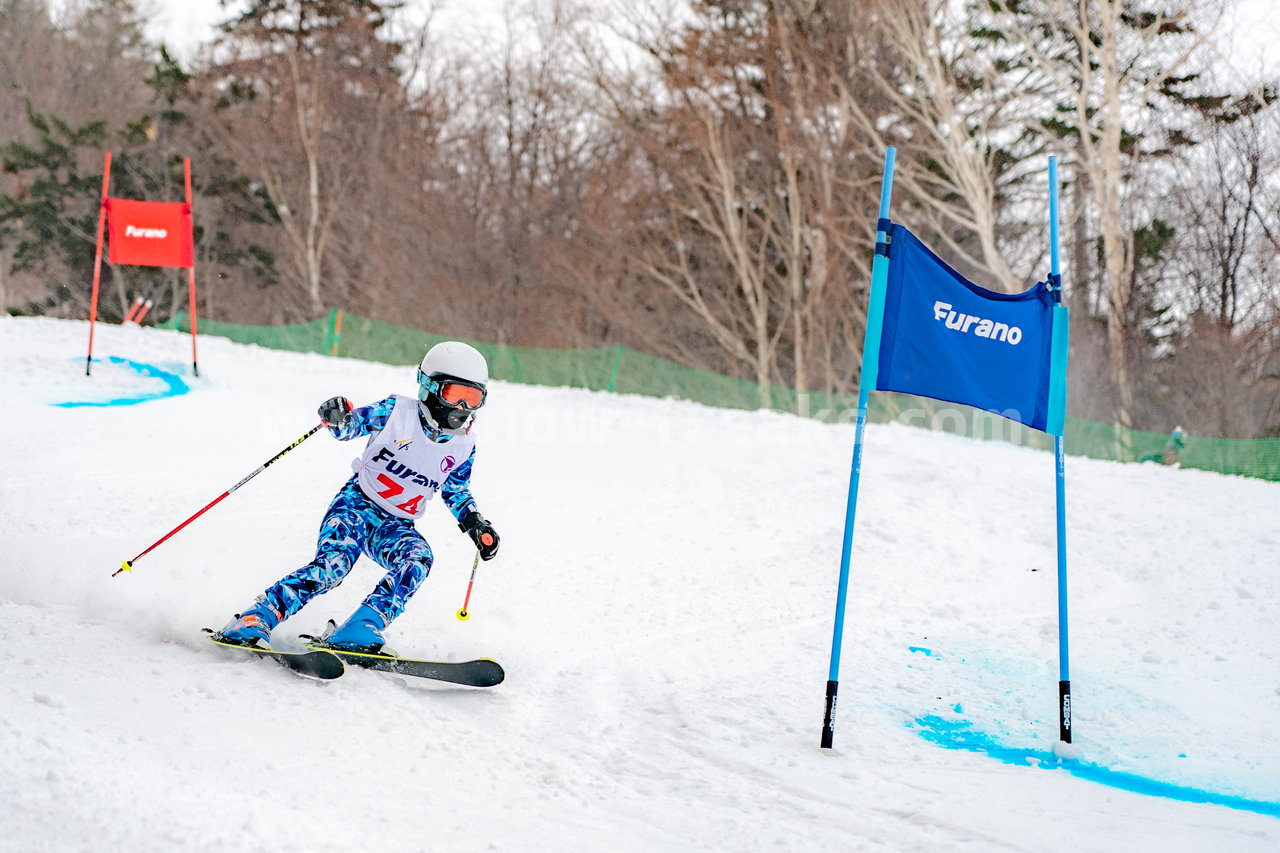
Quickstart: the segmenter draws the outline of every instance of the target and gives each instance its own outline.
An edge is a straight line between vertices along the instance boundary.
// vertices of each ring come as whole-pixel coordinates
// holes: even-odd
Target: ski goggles
[[[434,393],[445,403],[452,406],[464,406],[470,409],[478,409],[484,404],[487,394],[486,388],[475,384],[453,379],[442,378],[434,379],[419,373],[419,380],[420,388],[423,394]]]

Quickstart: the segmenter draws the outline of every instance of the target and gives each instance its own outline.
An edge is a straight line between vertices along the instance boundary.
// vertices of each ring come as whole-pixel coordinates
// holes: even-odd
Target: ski
[[[338,678],[344,674],[345,666],[341,658],[324,651],[312,650],[304,652],[291,652],[225,642],[219,639],[219,634],[211,629],[204,628],[212,643],[223,648],[241,651],[260,657],[268,658],[302,677],[324,681]]]
[[[490,687],[503,683],[505,672],[499,663],[487,658],[461,662],[452,662],[421,660],[381,654],[345,651],[328,647],[320,640],[313,639],[307,646],[315,652],[334,656],[348,663],[368,669],[474,687]]]

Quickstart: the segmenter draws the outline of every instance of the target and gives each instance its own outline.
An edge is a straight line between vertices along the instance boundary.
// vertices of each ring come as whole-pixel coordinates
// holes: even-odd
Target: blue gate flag
[[[1050,285],[1043,282],[1020,294],[1006,294],[979,288],[941,260],[903,225],[891,226],[883,312],[874,389],[901,392],[980,408],[1054,435],[1062,435],[1065,412],[1065,382],[1067,345],[1067,308],[1057,303]]]
[[[898,391],[981,408],[1054,435],[1058,550],[1059,650],[1059,737],[1071,743],[1071,696],[1068,672],[1064,423],[1065,417],[1069,314],[1061,303],[1062,287],[1059,267],[1057,159],[1049,156],[1050,270],[1048,280],[1021,294],[1001,294],[977,287],[947,265],[906,229],[890,222],[889,205],[897,152],[890,146],[886,151],[858,390],[858,405],[837,590],[821,747],[833,749],[840,664],[869,395],[872,390]]]

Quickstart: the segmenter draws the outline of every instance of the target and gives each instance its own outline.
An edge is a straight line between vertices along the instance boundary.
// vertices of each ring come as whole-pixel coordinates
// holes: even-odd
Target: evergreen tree
[[[1224,112],[1231,98],[1208,90],[1191,63],[1202,43],[1197,28],[1197,5],[1185,0],[1170,3],[1145,0],[983,0],[972,4],[973,32],[988,41],[1007,73],[1020,76],[1024,95],[1038,104],[1038,131],[1071,149],[1068,165],[1076,184],[1069,196],[1083,207],[1073,212],[1082,229],[1092,222],[1101,249],[1098,259],[1105,309],[1108,366],[1114,397],[1112,412],[1117,424],[1133,426],[1136,345],[1144,326],[1150,327],[1157,318],[1137,308],[1155,305],[1133,289],[1140,276],[1149,276],[1154,255],[1139,258],[1139,237],[1149,247],[1160,213],[1159,187],[1170,175],[1144,180],[1176,151],[1196,142],[1195,131],[1201,116]],[[1093,238],[1077,231],[1076,261],[1086,261],[1082,240]],[[1075,286],[1087,286],[1076,269]]]
[[[113,153],[109,192],[112,197],[160,201],[182,201],[185,196],[183,159],[188,156],[200,167],[193,169],[197,258],[203,283],[235,272],[258,281],[272,281],[274,257],[259,242],[241,232],[244,224],[265,223],[269,213],[259,190],[226,159],[202,150],[202,137],[191,129],[183,92],[193,78],[164,50],[146,83],[156,95],[152,109],[125,123],[113,138],[105,120],[91,120],[79,126],[26,105],[29,132],[0,146],[0,166],[13,177],[10,192],[0,195],[0,247],[10,251],[10,271],[36,277],[44,283],[44,295],[14,310],[82,316],[88,312],[95,253],[104,149]],[[166,290],[172,293],[169,311],[186,307],[186,276],[163,268],[115,266],[103,263],[99,315],[108,322],[122,319],[135,295],[150,294],[158,303]]]
[[[0,245],[12,250],[11,271],[27,272],[40,276],[50,284],[48,298],[16,309],[36,313],[65,313],[69,306],[87,307],[95,246],[102,170],[82,167],[81,149],[101,150],[106,134],[105,122],[94,120],[75,128],[62,119],[37,112],[28,102],[25,115],[37,138],[34,144],[15,139],[0,147],[0,162],[4,171],[16,177],[16,189],[7,195],[0,195]]]

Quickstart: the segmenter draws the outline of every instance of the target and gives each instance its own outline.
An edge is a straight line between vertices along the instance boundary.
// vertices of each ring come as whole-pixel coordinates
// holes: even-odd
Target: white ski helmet
[[[420,408],[431,423],[442,432],[449,435],[458,435],[466,433],[473,422],[475,413],[484,403],[487,395],[488,369],[484,356],[472,346],[458,341],[446,341],[432,347],[421,362],[418,373]]]

